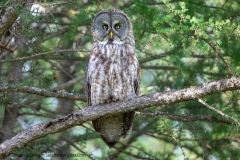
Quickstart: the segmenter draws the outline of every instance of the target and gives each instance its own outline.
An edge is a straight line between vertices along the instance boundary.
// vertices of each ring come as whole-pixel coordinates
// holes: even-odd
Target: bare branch
[[[0,48],[6,49],[7,50],[11,52],[15,52],[13,51],[15,50],[2,44],[0,44]]]
[[[161,112],[159,113],[160,112],[154,113],[149,113],[137,112],[137,113],[145,115],[156,116],[165,116],[169,119],[176,121],[184,122],[201,121],[215,122],[219,122],[228,124],[232,124],[233,122],[232,120],[224,118],[219,118],[214,116],[208,115],[180,115],[168,113]]]
[[[63,29],[57,32],[53,33],[49,35],[48,35],[42,39],[36,42],[41,43],[45,41],[50,39],[59,35],[61,35],[67,32],[69,30],[66,28]]]
[[[208,44],[214,51],[219,59],[221,59],[223,62],[227,67],[229,71],[233,76],[237,77],[236,73],[231,66],[222,56],[219,52],[218,46],[217,46],[214,44],[210,42],[204,38],[203,37],[199,37],[199,38]]]
[[[64,91],[51,91],[34,87],[25,86],[11,85],[9,86],[0,86],[0,92],[19,92],[33,94],[41,96],[50,97],[66,99],[71,100],[78,100],[86,102],[86,100],[85,95],[69,93]]]
[[[33,55],[26,57],[17,58],[8,60],[0,60],[0,62],[4,63],[7,62],[23,61],[29,60],[36,59],[40,57],[42,58],[40,59],[45,59],[42,57],[47,56],[51,54],[59,53],[70,52],[87,52],[85,51],[84,51],[77,49],[76,50],[72,49],[68,50],[70,49],[66,49],[66,50],[53,51],[41,53]]]
[[[80,81],[85,79],[85,76],[81,76],[76,78],[75,78],[63,84],[61,84],[58,86],[53,88],[53,90],[56,90],[63,89],[72,85]]]
[[[118,148],[115,146],[114,148],[117,150],[108,156],[112,159],[118,157],[120,153],[122,153],[132,142],[136,141],[136,139],[144,133],[144,129],[145,131],[155,120],[156,122],[156,118],[155,117],[149,121],[145,126],[135,132],[123,145],[122,143],[122,146]]]
[[[70,140],[68,141],[71,145],[72,146],[77,150],[88,157],[89,159],[93,159],[91,156],[86,153],[80,148],[76,145],[74,144],[76,143],[72,142]]]
[[[178,68],[173,66],[152,66],[148,65],[146,66],[144,65],[139,66],[144,69],[155,69],[168,70],[178,70]]]
[[[220,80],[202,84],[202,85],[188,88],[176,91],[171,91],[159,93],[159,92],[134,98],[124,102],[116,102],[108,104],[97,106],[89,106],[81,110],[76,111],[66,116],[59,118],[33,126],[29,128],[24,131],[19,133],[11,139],[7,140],[0,145],[0,157],[4,157],[32,141],[51,134],[62,131],[68,128],[75,126],[80,125],[85,122],[89,121],[108,115],[147,108],[153,106],[160,106],[166,104],[170,104],[197,99],[211,94],[240,89],[240,78],[232,77],[234,78],[224,79]]]
[[[208,108],[214,111],[227,118],[229,118],[235,122],[238,126],[240,126],[240,122],[235,119],[234,117],[227,115],[221,111],[220,111],[213,107],[209,105],[201,99],[199,97],[198,101]]]
[[[147,58],[146,58],[139,60],[140,65],[141,64],[154,60],[159,59],[161,57],[165,57],[170,55],[174,53],[175,52],[170,51],[170,52],[163,53],[155,55],[152,55]],[[143,52],[144,53],[148,54],[149,56],[149,53]]]

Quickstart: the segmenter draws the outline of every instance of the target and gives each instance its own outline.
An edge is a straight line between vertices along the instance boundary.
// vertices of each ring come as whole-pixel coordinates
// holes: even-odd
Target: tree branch
[[[60,98],[70,100],[78,100],[86,102],[86,98],[85,95],[80,94],[76,94],[65,92],[64,90],[62,91],[52,91],[38,88],[34,87],[26,86],[11,85],[7,86],[0,86],[0,92],[19,92],[33,94],[41,96],[49,97]]]
[[[6,49],[7,50],[11,52],[15,52],[13,51],[15,50],[5,45],[1,44],[0,43],[0,48]]]
[[[235,122],[238,126],[240,126],[240,122],[238,121],[233,117],[226,114],[221,111],[220,111],[213,107],[209,105],[201,99],[200,98],[197,100],[205,106],[214,111],[218,113],[224,117],[228,118]]]
[[[141,64],[154,60],[159,59],[161,57],[165,57],[170,55],[174,53],[175,52],[171,51],[169,52],[163,53],[149,56],[149,57],[142,59],[139,60],[140,65]],[[148,55],[151,55],[149,53],[145,52],[141,52],[139,53],[144,53]]]
[[[11,62],[20,61],[25,61],[30,60],[37,59],[39,58],[44,59],[44,57],[45,55],[48,59],[47,55],[48,56],[52,54],[58,53],[71,52],[86,52],[88,51],[84,51],[77,49],[76,50],[72,49],[68,50],[70,49],[63,49],[65,50],[53,51],[47,52],[36,54],[30,56],[17,58],[13,59],[5,60],[0,60],[1,63]]]
[[[142,65],[139,67],[142,69],[155,69],[168,70],[178,70],[178,68],[173,66],[154,66],[146,65],[148,66]]]
[[[128,146],[133,142],[140,136],[143,134],[144,130],[146,130],[152,123],[156,121],[156,118],[155,117],[149,121],[146,125],[139,130],[136,131],[123,145],[122,143],[122,146],[117,148],[116,145],[114,148],[117,150],[108,156],[110,157],[108,158],[112,159],[117,158],[121,152],[123,152],[127,147]]]
[[[197,99],[211,94],[240,89],[240,78],[232,77],[234,78],[224,79],[220,80],[202,84],[202,85],[175,91],[170,91],[159,93],[159,92],[134,98],[124,102],[116,102],[108,104],[97,106],[89,106],[81,110],[76,111],[70,114],[60,118],[54,119],[50,121],[35,125],[19,133],[11,139],[7,140],[0,145],[0,158],[6,156],[22,147],[28,143],[32,141],[51,134],[62,131],[68,128],[75,126],[80,125],[85,122],[93,120],[104,116],[136,110],[147,108],[153,106],[157,106],[176,103],[186,101]]]
[[[20,12],[18,11],[22,10],[22,9],[26,3],[26,0],[14,0],[13,5],[9,7],[7,11],[5,13],[1,18],[0,27],[0,40],[1,38],[9,29],[17,19],[18,17]]]
[[[217,122],[229,124],[231,124],[235,121],[229,119],[218,117],[210,115],[180,115],[168,113],[161,112],[157,112],[151,113],[153,112],[148,113],[142,112],[136,112],[143,115],[154,116],[164,116],[171,120],[182,122],[187,122],[200,121]]]
[[[72,85],[76,83],[85,79],[85,76],[82,76],[78,77],[68,81],[68,82],[61,84],[56,87],[53,88],[53,90],[58,90],[63,89]]]

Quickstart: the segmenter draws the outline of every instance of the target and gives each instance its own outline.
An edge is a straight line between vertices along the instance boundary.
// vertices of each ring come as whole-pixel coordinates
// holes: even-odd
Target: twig
[[[235,122],[239,127],[240,125],[239,121],[238,121],[233,117],[226,114],[219,110],[218,110],[215,108],[211,106],[205,102],[201,99],[199,97],[198,101],[208,108],[214,111],[227,118],[229,118]]]
[[[11,52],[15,52],[14,51],[13,49],[1,44],[0,43],[0,48],[6,49],[7,50]]]
[[[132,135],[127,141],[127,142],[122,145],[122,146],[117,148],[116,146],[112,147],[117,150],[108,156],[110,157],[108,158],[114,158],[118,157],[118,155],[124,151],[128,146],[130,144],[135,141],[138,137],[142,135],[144,130],[146,130],[155,120],[156,122],[156,118],[155,117],[148,122],[150,123],[148,123],[143,127]]]
[[[219,59],[221,59],[223,62],[227,67],[231,74],[235,77],[237,77],[236,73],[235,72],[230,65],[221,55],[216,47],[210,42],[204,38],[202,37],[197,37],[199,38],[208,44],[214,51]]]
[[[83,51],[79,49],[74,50],[72,49],[67,49],[63,50],[55,51],[46,52],[38,54],[33,55],[26,57],[17,58],[8,60],[0,60],[0,62],[4,63],[7,62],[23,61],[35,59],[39,57],[45,57],[43,56],[56,53],[69,52],[81,52],[79,51],[83,52],[87,52],[85,51]]]
[[[155,60],[161,57],[165,57],[170,55],[174,53],[175,52],[170,51],[170,52],[163,53],[155,55],[150,56],[147,58],[146,58],[139,60],[139,63],[142,64],[150,61]],[[146,52],[139,52],[142,53],[146,53],[148,55],[150,54]]]
[[[58,87],[55,87],[51,90],[58,90],[63,89],[76,83],[77,82],[78,82],[85,79],[85,76],[82,76],[75,78],[67,82],[57,86]]]
[[[178,68],[173,66],[149,66],[141,65],[140,68],[143,69],[155,69],[168,70],[178,70]]]
[[[68,77],[72,79],[75,78],[71,75],[72,74],[68,72],[63,68],[59,65],[57,64],[60,62],[57,62],[55,63],[48,60],[46,60],[48,63],[55,67],[60,71],[66,75]]]
[[[77,150],[88,157],[88,158],[93,160],[93,158],[89,155],[86,153],[76,145],[74,143],[69,140],[68,141],[71,145],[72,146]]]
[[[0,92],[19,92],[33,94],[46,97],[50,97],[66,99],[71,100],[78,100],[86,102],[86,100],[85,95],[69,93],[64,91],[58,91],[56,92],[48,90],[38,88],[34,87],[26,86],[17,86],[12,85],[8,86],[0,86]]]
[[[228,119],[220,118],[215,117],[210,115],[179,115],[167,113],[162,112],[158,113],[159,112],[155,113],[149,113],[137,112],[137,113],[145,115],[156,116],[165,116],[169,119],[176,121],[184,122],[201,121],[215,122],[219,122],[223,123],[232,124],[233,121]]]

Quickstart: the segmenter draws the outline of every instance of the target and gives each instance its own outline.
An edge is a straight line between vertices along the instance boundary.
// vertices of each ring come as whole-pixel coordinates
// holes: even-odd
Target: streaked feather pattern
[[[115,39],[107,42],[101,43],[100,44],[99,39],[109,39],[109,37],[100,38],[96,37],[99,36],[98,30],[93,27],[96,25],[93,20],[93,26],[92,28],[94,41],[92,50],[87,67],[86,74],[86,92],[88,99],[88,104],[93,106],[117,101],[123,101],[138,95],[140,79],[139,76],[139,64],[134,51],[135,47],[135,43],[133,35],[131,23],[125,13],[119,10],[114,9],[114,10],[101,11],[105,14],[107,13],[110,15],[110,19],[107,15],[104,15],[108,20],[115,17],[119,17],[123,16],[123,21],[129,21],[124,24],[129,24],[129,30],[126,29],[127,35],[126,37],[121,37],[118,33],[114,33],[115,35]],[[132,127],[132,122],[134,117],[135,111],[126,113],[113,115],[105,117],[100,118],[93,121],[93,125],[95,130],[100,133],[101,136],[105,143],[110,147],[114,146],[118,142],[121,137],[125,137],[131,133]],[[100,12],[94,20],[98,20],[99,15],[103,17]]]

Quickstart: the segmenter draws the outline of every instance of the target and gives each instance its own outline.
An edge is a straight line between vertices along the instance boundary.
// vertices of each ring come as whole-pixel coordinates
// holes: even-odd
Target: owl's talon
[[[111,101],[112,100],[109,99],[105,100],[105,103],[111,103]]]
[[[118,99],[114,98],[113,97],[112,102],[115,102],[120,101]]]

